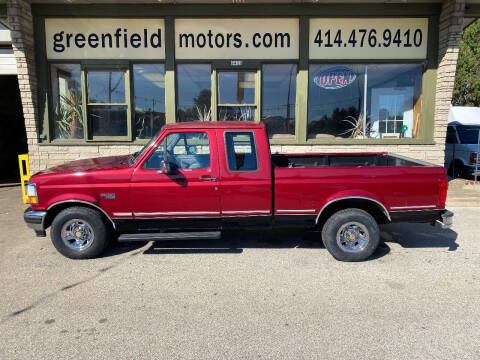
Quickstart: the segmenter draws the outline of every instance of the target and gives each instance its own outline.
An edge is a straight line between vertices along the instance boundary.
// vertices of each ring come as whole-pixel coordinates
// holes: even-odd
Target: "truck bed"
[[[440,189],[441,179],[445,177],[445,170],[440,166],[389,153],[359,153],[355,154],[339,153],[327,154],[272,154],[272,161],[274,169],[274,192],[276,213],[294,214],[300,211],[305,214],[318,214],[325,205],[337,199],[346,198],[365,198],[374,200],[383,205],[388,212],[402,211],[444,209],[444,204],[440,195]]]
[[[390,153],[358,153],[354,154],[334,153],[326,154],[276,154],[272,155],[272,162],[274,167],[283,168],[321,167],[400,167],[423,166],[436,166],[432,164]]]

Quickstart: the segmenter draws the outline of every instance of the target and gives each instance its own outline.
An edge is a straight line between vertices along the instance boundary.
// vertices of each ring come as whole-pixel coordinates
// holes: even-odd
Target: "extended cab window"
[[[253,132],[226,132],[225,135],[227,158],[228,166],[229,170],[234,172],[239,171],[255,171],[258,169],[257,154]]]
[[[187,170],[198,169],[207,169],[210,165],[210,149],[209,145],[208,134],[204,132],[180,132],[167,134],[167,136],[152,154],[146,162],[145,169],[160,169],[162,160],[164,159],[164,148],[166,139],[167,158],[172,170],[179,169]]]

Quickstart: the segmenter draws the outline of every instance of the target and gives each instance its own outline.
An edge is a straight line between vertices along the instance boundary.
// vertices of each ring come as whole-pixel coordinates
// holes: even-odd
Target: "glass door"
[[[217,71],[217,121],[256,121],[258,118],[258,101],[257,96],[259,95],[257,89],[257,71],[247,70],[240,70],[236,71]]]

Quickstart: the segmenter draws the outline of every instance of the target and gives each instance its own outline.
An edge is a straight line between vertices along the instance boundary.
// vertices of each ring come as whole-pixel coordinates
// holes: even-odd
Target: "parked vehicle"
[[[263,124],[239,122],[190,122],[164,126],[160,134],[139,152],[132,155],[107,157],[75,161],[39,172],[32,177],[27,189],[32,206],[24,214],[25,221],[40,236],[45,236],[45,229],[51,227],[52,242],[59,252],[70,258],[88,258],[98,256],[105,248],[114,232],[120,241],[178,239],[199,239],[218,238],[222,229],[299,227],[320,230],[324,245],[337,260],[358,261],[368,258],[376,249],[380,240],[379,224],[391,222],[442,222],[445,227],[451,226],[453,214],[445,209],[447,182],[443,167],[387,153],[297,154],[271,154],[267,134]]]
[[[478,156],[480,145],[479,141],[480,123],[480,107],[451,107],[449,113],[449,118],[447,130],[445,162],[447,168],[450,175],[454,177],[465,177],[474,175],[476,169],[480,171],[480,160]]]

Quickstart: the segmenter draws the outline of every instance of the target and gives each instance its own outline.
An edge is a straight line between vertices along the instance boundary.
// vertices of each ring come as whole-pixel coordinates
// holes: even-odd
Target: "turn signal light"
[[[33,204],[37,204],[38,202],[38,198],[35,196],[28,196],[28,203]]]

